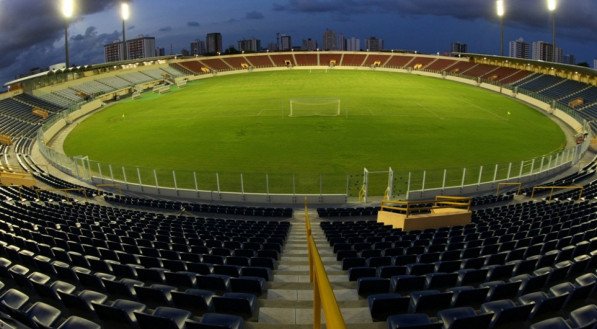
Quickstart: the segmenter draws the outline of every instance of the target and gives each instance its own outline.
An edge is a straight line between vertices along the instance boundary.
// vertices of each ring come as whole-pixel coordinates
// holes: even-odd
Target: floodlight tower
[[[67,68],[70,67],[69,49],[68,40],[68,28],[70,19],[74,16],[74,0],[62,0],[62,5],[61,7],[63,16],[65,19],[65,24],[64,28],[65,34],[65,64]]]
[[[130,6],[128,2],[129,1],[124,1],[122,2],[121,3],[121,10],[120,12],[122,20],[122,24],[123,54],[123,60],[126,60],[127,58],[126,35],[125,37],[125,23],[130,17]]]
[[[555,62],[556,60],[556,18],[557,0],[547,0],[548,10],[550,11],[552,18],[552,61]]]
[[[500,21],[500,56],[504,57],[504,25],[505,5],[504,0],[497,0],[496,2],[497,16],[499,17]]]

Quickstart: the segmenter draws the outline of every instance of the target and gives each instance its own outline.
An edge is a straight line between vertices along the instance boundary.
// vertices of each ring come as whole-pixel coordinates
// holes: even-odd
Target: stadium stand
[[[12,147],[0,147],[0,159],[12,151],[23,170],[36,176],[42,188],[0,186],[0,319],[16,326],[74,328],[229,328],[256,327],[258,318],[281,271],[279,264],[287,254],[292,209],[196,203],[108,194],[63,180],[38,166],[31,157],[31,150],[40,119],[30,114],[33,107],[45,108],[53,115],[91,96],[162,79],[165,72],[173,76],[207,73],[201,69],[208,66],[216,70],[242,69],[244,61],[255,67],[285,66],[288,59],[294,66],[327,65],[334,60],[339,65],[368,67],[379,60],[386,68],[410,68],[451,73],[514,86],[564,104],[582,97],[583,105],[575,109],[588,120],[597,120],[597,88],[573,81],[527,71],[449,59],[395,54],[316,53],[264,54],[184,61],[168,66],[95,79],[36,97],[26,94],[0,101],[0,132],[18,137]],[[373,221],[378,207],[318,208],[315,231],[321,229],[319,248],[329,247],[333,263],[326,264],[326,268],[338,268],[335,285],[349,289],[378,325],[385,320],[390,328],[588,328],[595,327],[597,279],[597,182],[595,178],[597,164],[594,160],[578,171],[542,185],[583,185],[583,198],[578,200],[579,190],[555,193],[552,201],[514,199],[514,193],[474,196],[472,225],[405,232]],[[50,189],[68,190],[77,197],[66,197]],[[294,251],[289,272],[296,270]],[[528,198],[531,188],[522,190]]]
[[[342,59],[341,65],[346,66],[362,66],[367,56],[363,54],[357,54],[345,53]]]
[[[287,61],[289,61],[292,67],[297,65],[294,60],[294,57],[290,54],[282,55],[270,54],[269,56],[274,65],[278,67],[286,67],[287,65]]]
[[[529,80],[519,83],[515,84],[515,86],[533,92],[539,92],[563,81],[563,79],[561,78],[549,75],[541,75]]]
[[[255,56],[245,56],[246,59],[247,57],[247,61],[251,63],[253,67],[260,68],[264,68],[271,67],[275,66],[273,62],[270,58],[269,56],[261,56],[257,55]]]
[[[386,67],[399,69],[403,68],[415,58],[412,56],[400,55],[396,55],[398,56],[393,56],[385,65]]]
[[[336,64],[334,65],[339,65],[341,64],[343,55],[341,54],[328,54],[324,53],[319,55],[319,59],[321,67],[322,66],[329,66],[331,62],[335,62]]]
[[[50,204],[28,204],[36,198],[34,191],[26,189],[18,194],[13,188],[1,187],[0,197],[11,200],[20,195],[18,203],[1,203],[0,212],[8,217],[0,221],[1,255],[2,282],[14,287],[7,290],[0,297],[11,311],[23,311],[18,318],[26,322],[34,322],[35,318],[24,311],[33,307],[25,295],[53,306],[53,317],[46,322],[57,323],[70,320],[61,315],[75,314],[86,320],[111,327],[110,321],[132,323],[136,320],[141,327],[154,328],[154,324],[143,324],[144,318],[168,313],[177,314],[176,321],[186,321],[224,325],[224,328],[238,328],[238,324],[257,316],[257,296],[267,292],[266,282],[271,280],[271,272],[286,238],[290,226],[289,222],[269,221],[220,220],[156,214],[88,204],[78,204],[66,201]],[[129,316],[109,316],[123,311],[129,312]],[[126,222],[113,220],[123,216],[133,220]],[[57,196],[47,192],[49,200],[60,200]],[[230,315],[211,315],[212,310]],[[244,259],[244,265],[231,265]],[[197,304],[189,304],[190,300],[201,301]]]
[[[372,67],[375,63],[379,63],[379,65],[377,66],[383,67],[388,60],[390,59],[390,55],[381,55],[372,54],[368,55],[364,63],[363,62],[363,66],[368,67]]]
[[[294,54],[294,57],[298,66],[317,66],[318,64],[318,58],[317,54],[302,54],[296,53],[298,54]]]
[[[230,57],[222,59],[229,67],[231,67],[236,70],[242,70],[246,68],[242,65],[252,66],[246,59],[245,57]]]
[[[440,72],[447,70],[453,65],[455,65],[457,62],[454,60],[442,58],[438,58],[438,59],[432,62],[427,66],[424,69],[429,71]]]
[[[230,66],[225,62],[221,59],[201,59],[200,61],[204,66],[208,67],[212,70],[219,71],[228,71],[232,69],[232,67]]]

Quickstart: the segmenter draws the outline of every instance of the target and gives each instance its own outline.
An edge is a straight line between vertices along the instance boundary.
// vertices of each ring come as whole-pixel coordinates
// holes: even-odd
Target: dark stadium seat
[[[246,293],[239,293],[229,292],[224,294],[221,296],[216,296],[212,298],[212,302],[215,312],[229,314],[238,315],[245,318],[250,318],[256,315],[258,304],[255,295]]]
[[[146,305],[135,301],[120,299],[118,299],[112,302],[104,304],[100,303],[92,302],[95,312],[100,319],[106,323],[109,323],[117,325],[132,326],[136,326],[136,319],[133,312],[144,312],[146,308]]]
[[[437,313],[444,323],[444,328],[449,329],[458,329],[456,328],[464,329],[477,328],[481,329],[485,328],[489,328],[493,313],[487,313],[477,314],[472,307],[460,307],[456,308],[453,308],[442,310]]]
[[[397,293],[384,293],[382,294],[373,294],[368,296],[368,303],[371,315],[374,321],[385,321],[387,317],[393,314],[408,313],[409,307],[410,297],[404,297]]]
[[[444,326],[443,322],[432,322],[432,321],[427,314],[416,313],[412,314],[403,314],[393,315],[387,318],[388,328],[395,329],[442,329]]]
[[[171,291],[172,301],[174,306],[178,308],[184,309],[198,315],[202,314],[210,309],[212,297],[214,296],[214,293],[210,291],[198,289],[188,289],[183,292],[177,291]]]

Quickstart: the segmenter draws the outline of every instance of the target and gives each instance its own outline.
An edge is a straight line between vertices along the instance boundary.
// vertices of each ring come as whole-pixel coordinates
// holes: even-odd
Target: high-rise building
[[[146,37],[142,36],[137,38],[126,40],[126,50],[127,54],[126,58],[131,60],[136,59],[148,58],[156,56],[155,37]],[[105,61],[108,62],[119,61],[123,60],[123,44],[120,40],[113,43],[105,45],[104,48]]]
[[[291,51],[292,49],[292,39],[290,35],[282,34],[278,34],[278,50],[281,51]]]
[[[597,59],[594,59],[593,64],[593,68],[597,70]]]
[[[110,44],[104,45],[104,54],[105,62],[114,62],[123,60],[123,43],[120,41],[116,41]]]
[[[238,40],[238,49],[239,51],[250,52],[257,52],[261,50],[261,40],[254,38],[250,39]]]
[[[336,50],[340,50],[342,51],[346,50],[346,39],[344,35],[340,33],[337,33],[336,48]]]
[[[329,29],[326,29],[326,30],[323,35],[323,50],[327,51],[332,50],[336,50],[338,49],[336,32]]]
[[[381,38],[377,38],[372,36],[366,39],[365,42],[366,49],[369,51],[379,51],[383,50],[383,41]]]
[[[221,53],[222,51],[222,37],[221,33],[208,33],[206,37],[206,48],[207,54],[214,54]]]
[[[205,41],[201,40],[196,40],[190,43],[190,54],[193,55],[202,55],[206,53],[207,53],[206,45]]]
[[[138,59],[151,57],[155,57],[155,37],[138,37],[138,38],[127,40],[126,43],[127,59]]]
[[[307,39],[303,39],[302,42],[301,50],[309,51],[313,51],[317,49],[318,47],[317,41],[313,39],[309,38]]]
[[[529,43],[525,42],[523,38],[520,38],[514,41],[510,41],[509,46],[509,55],[510,57],[526,59],[530,59],[531,57],[531,46]]]
[[[532,59],[537,60],[556,62],[562,62],[563,56],[563,50],[557,46],[554,53],[554,51],[552,43],[548,43],[541,41],[537,41],[532,43]]]
[[[360,39],[359,39],[355,37],[351,37],[351,38],[346,39],[346,50],[349,51],[360,51],[361,47]]]
[[[576,63],[576,59],[574,54],[567,54],[562,57],[562,63],[571,65],[575,65]]]
[[[451,46],[451,52],[454,53],[467,53],[468,51],[468,45],[465,43],[457,42],[453,42]]]
[[[164,56],[166,55],[165,48],[163,47],[159,47],[157,48],[156,49],[156,56]]]

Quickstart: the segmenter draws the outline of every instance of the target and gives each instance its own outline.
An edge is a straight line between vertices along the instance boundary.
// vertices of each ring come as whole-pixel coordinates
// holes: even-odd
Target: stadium
[[[449,56],[392,51],[321,51],[317,50],[205,56],[169,56],[52,70],[8,82],[9,92],[0,95],[0,195],[0,320],[6,328],[245,328],[264,329],[287,328],[597,328],[597,154],[597,71],[556,63],[470,53]]]

